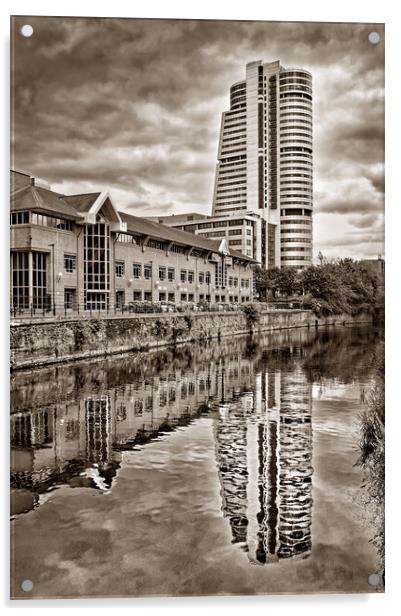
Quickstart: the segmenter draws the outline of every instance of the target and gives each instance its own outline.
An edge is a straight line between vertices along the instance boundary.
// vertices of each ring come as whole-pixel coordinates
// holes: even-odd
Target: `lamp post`
[[[52,243],[47,245],[52,248],[52,254],[52,291],[53,311],[53,315],[57,314],[56,313],[55,304],[55,270],[54,255],[54,251],[55,245],[56,244]]]

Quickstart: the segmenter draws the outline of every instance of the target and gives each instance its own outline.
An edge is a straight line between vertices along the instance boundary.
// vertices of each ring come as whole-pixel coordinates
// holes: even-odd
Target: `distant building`
[[[59,194],[45,187],[28,173],[12,171],[11,176],[11,306],[16,311],[56,311],[89,310],[108,311],[133,301],[166,302],[181,304],[202,302],[221,303],[242,303],[253,300],[253,258],[230,246],[226,238],[211,239],[176,229],[117,210],[107,192],[72,195]]]
[[[255,213],[261,220],[256,240],[258,259],[264,267],[285,266],[300,269],[312,263],[313,164],[313,147],[312,78],[310,72],[300,69],[282,67],[279,61],[266,63],[256,61],[246,64],[246,78],[233,84],[230,89],[230,109],[222,114],[212,213],[214,217],[227,217]]]
[[[219,216],[213,217],[194,213],[166,216],[160,216],[151,218],[150,220],[156,220],[160,223],[205,237],[215,239],[226,239],[230,249],[237,250],[249,257],[255,259],[260,265],[262,262],[262,243],[261,243],[263,220],[258,214],[244,212],[225,217]],[[274,253],[270,256],[274,263]]]

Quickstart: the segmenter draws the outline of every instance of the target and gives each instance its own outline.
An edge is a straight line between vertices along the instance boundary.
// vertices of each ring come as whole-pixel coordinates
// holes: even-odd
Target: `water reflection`
[[[112,489],[122,463],[124,452],[145,446],[151,439],[168,438],[168,432],[185,426],[205,413],[212,418],[217,469],[221,487],[222,510],[229,523],[233,543],[238,544],[247,554],[251,562],[260,565],[290,558],[307,558],[312,548],[312,384],[325,379],[342,379],[347,383],[366,371],[366,353],[372,349],[378,336],[371,330],[343,330],[329,332],[300,330],[269,335],[257,342],[238,338],[218,345],[199,347],[185,347],[156,354],[139,355],[15,374],[12,379],[11,456],[12,512],[15,517],[41,505],[53,491],[63,485],[106,492]],[[346,352],[352,361],[341,362]]]
[[[262,564],[296,556],[307,557],[311,549],[312,491],[312,430],[311,415],[312,401],[311,388],[301,367],[297,366],[291,372],[281,369],[273,370],[265,369],[255,374],[252,390],[235,399],[229,410],[221,409],[214,421],[214,432],[224,514],[230,521],[233,543],[239,543],[248,554],[251,563]]]

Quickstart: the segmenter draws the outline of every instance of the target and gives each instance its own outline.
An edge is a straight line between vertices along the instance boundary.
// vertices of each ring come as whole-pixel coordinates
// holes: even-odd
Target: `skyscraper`
[[[230,87],[230,111],[223,112],[222,116],[213,201],[213,216],[228,217],[246,211],[259,215],[262,221],[258,253],[258,259],[264,267],[285,266],[300,268],[310,264],[312,259],[313,162],[312,116],[312,78],[310,73],[302,69],[284,69],[278,61],[267,63],[256,61],[246,64],[246,79],[235,83]]]

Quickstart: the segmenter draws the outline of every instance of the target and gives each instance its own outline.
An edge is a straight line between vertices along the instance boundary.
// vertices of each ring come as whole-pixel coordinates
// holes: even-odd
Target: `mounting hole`
[[[375,574],[370,574],[368,577],[368,585],[377,587],[376,586],[380,585],[381,579],[380,581],[380,577],[378,574],[374,573]]]
[[[23,580],[23,582],[21,584],[21,588],[24,592],[28,592],[32,591],[33,587],[33,583],[32,581],[27,579],[28,580]]]
[[[20,30],[22,36],[27,37],[31,37],[33,34],[33,28],[31,25],[27,24],[26,24],[22,26]]]
[[[373,31],[368,34],[368,39],[371,44],[378,44],[380,41],[380,34],[377,32]]]

